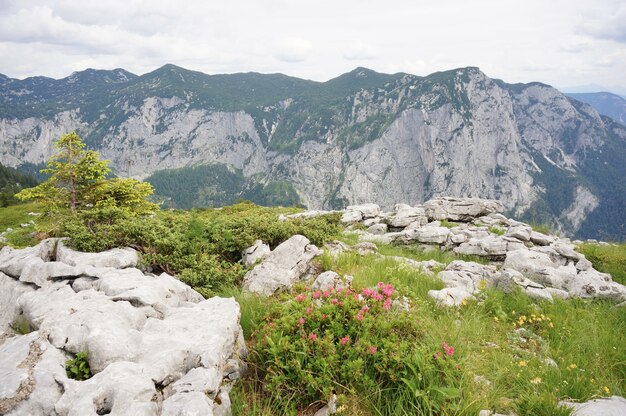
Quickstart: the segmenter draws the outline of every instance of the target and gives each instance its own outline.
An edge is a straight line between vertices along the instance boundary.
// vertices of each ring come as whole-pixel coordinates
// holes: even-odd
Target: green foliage
[[[488,229],[490,233],[492,233],[500,236],[504,235],[505,231],[506,230],[502,228],[497,226],[490,226]]]
[[[626,244],[618,244],[604,245],[589,243],[578,244],[578,250],[593,264],[594,268],[602,272],[609,273],[616,282],[626,285]]]
[[[73,213],[78,210],[84,210],[95,206],[99,208],[106,207],[118,207],[129,215],[142,215],[155,211],[158,207],[145,199],[153,192],[152,185],[131,179],[105,179],[110,172],[107,161],[101,161],[98,152],[84,150],[85,145],[76,132],[72,132],[61,137],[54,145],[58,153],[50,157],[46,168],[42,172],[50,175],[48,179],[33,188],[24,189],[15,196],[23,200],[35,200],[44,204],[47,210],[52,211],[67,208]]]
[[[284,413],[293,413],[318,400],[326,400],[334,390],[340,394],[368,394],[381,390],[392,391],[402,385],[410,389],[412,394],[411,402],[418,408],[430,407],[441,409],[451,406],[460,397],[457,387],[459,371],[453,363],[454,348],[444,343],[439,347],[425,341],[416,321],[404,304],[407,300],[399,296],[392,285],[379,282],[374,289],[364,288],[361,293],[350,290],[303,292],[272,308],[258,334],[256,349],[252,356],[253,362],[262,373],[261,378],[274,401]]]
[[[88,351],[82,351],[77,353],[75,358],[71,360],[66,361],[66,373],[69,378],[80,381],[87,380],[92,376],[88,360]]]
[[[130,246],[140,251],[144,264],[156,272],[163,271],[176,276],[205,295],[209,295],[219,290],[239,283],[245,271],[240,261],[241,251],[260,239],[274,247],[295,234],[303,234],[318,246],[339,234],[339,216],[335,214],[309,219],[299,219],[279,221],[278,214],[292,212],[294,210],[260,207],[250,203],[241,203],[221,209],[196,210],[191,212],[177,211],[159,212],[153,216],[131,216],[123,208],[112,206],[99,206],[66,218],[58,235],[70,237],[72,246],[81,251],[100,251],[119,246]]]
[[[12,168],[6,167],[0,164],[0,208],[19,203],[19,200],[14,195],[24,188],[37,185],[36,179],[29,175],[23,174]]]
[[[297,206],[300,202],[299,197],[292,185],[286,181],[275,181],[267,183],[262,183],[262,178],[254,176],[249,178],[245,178],[242,171],[222,164],[201,165],[169,170],[157,171],[145,180],[154,186],[157,197],[163,199],[163,206],[175,208],[188,209],[195,207],[218,207],[233,204],[242,199],[246,199],[263,206]]]
[[[20,315],[14,319],[14,320],[10,325],[11,329],[17,334],[24,335],[32,332],[36,329],[28,319],[24,315]]]

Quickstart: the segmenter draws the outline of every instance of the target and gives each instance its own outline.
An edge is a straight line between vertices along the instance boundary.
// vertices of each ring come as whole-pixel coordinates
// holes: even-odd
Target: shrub
[[[393,287],[381,282],[373,289],[366,288],[360,293],[348,289],[308,292],[301,293],[284,303],[275,306],[258,332],[256,349],[251,358],[261,372],[258,377],[272,395],[269,399],[274,405],[293,413],[311,403],[328,398],[333,391],[343,394],[376,395],[382,393],[387,396],[407,385],[413,386],[411,376],[407,374],[407,359],[412,360],[415,354],[425,357],[420,367],[425,369],[428,376],[427,384],[439,386],[442,391],[448,388],[446,378],[447,368],[440,367],[454,354],[453,348],[445,344],[447,353],[434,349],[424,340],[417,321],[408,309],[408,299],[399,297]],[[409,399],[416,403],[423,401],[419,385]],[[449,392],[448,399],[455,395]]]
[[[260,239],[274,247],[296,234],[303,234],[315,244],[320,245],[339,234],[339,216],[328,215],[310,219],[279,221],[278,214],[288,210],[261,207],[246,202],[222,209],[163,212],[150,216],[136,216],[119,207],[111,206],[98,207],[65,217],[58,235],[70,237],[72,247],[82,251],[101,251],[115,247],[128,246],[135,248],[142,254],[142,264],[156,272],[163,271],[176,276],[206,296],[230,286],[239,284],[246,270],[240,262],[242,250]]]
[[[75,358],[71,360],[66,361],[66,372],[68,377],[72,379],[82,381],[90,378],[92,374],[90,368],[88,361],[88,351],[82,351],[77,353]]]

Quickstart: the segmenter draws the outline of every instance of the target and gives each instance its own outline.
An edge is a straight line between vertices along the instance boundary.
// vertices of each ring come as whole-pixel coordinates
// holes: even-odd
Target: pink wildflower
[[[378,282],[377,285],[378,288],[382,290],[385,286],[385,283],[383,282]]]
[[[331,304],[335,305],[339,303],[337,302],[339,302],[337,298],[333,298],[332,300],[331,298]]]
[[[364,305],[363,307],[362,305],[361,312],[367,312],[369,310],[369,306],[368,305]]]
[[[304,325],[305,323],[305,319],[301,317],[298,322],[300,326],[301,325]]]
[[[377,350],[377,347],[375,346],[370,346],[369,349],[370,354],[376,354]]]
[[[436,360],[440,358],[442,354],[442,353],[443,352],[439,351],[437,352],[433,355],[434,360],[435,359]]]
[[[311,333],[309,337],[310,340],[312,341],[316,341],[317,339],[317,335],[315,333]]]
[[[327,298],[330,297],[331,292],[329,291],[331,290],[327,290],[323,292],[323,296]]]
[[[301,293],[295,297],[295,299],[296,301],[301,302],[305,300],[306,295],[303,293]]]
[[[383,308],[388,311],[391,309],[392,304],[392,300],[391,298],[387,298],[384,302],[383,304]]]
[[[318,291],[315,291],[313,295],[314,299],[319,299],[321,295],[321,293],[318,289]]]
[[[344,346],[350,341],[349,337],[345,336],[346,337],[342,337],[340,341],[341,345]]]
[[[393,285],[389,284],[390,285],[386,285],[382,290],[382,292],[385,296],[389,297],[392,296],[392,295],[394,291]]]
[[[309,306],[306,311],[306,314],[311,314],[312,312],[312,308],[313,307]]]
[[[378,301],[382,301],[384,297],[382,294],[376,294],[375,299]]]
[[[444,343],[443,341],[442,346],[445,352],[448,356],[453,356],[455,352],[455,348],[451,346],[449,346],[445,341]]]
[[[358,312],[355,318],[359,321],[362,321],[363,319],[363,315],[360,311],[359,314]]]
[[[368,297],[373,298],[376,294],[376,292],[375,291],[368,288],[364,288],[361,293],[362,293],[363,297],[367,298]]]
[[[326,319],[328,316],[325,314],[323,314],[322,317],[322,319]]]

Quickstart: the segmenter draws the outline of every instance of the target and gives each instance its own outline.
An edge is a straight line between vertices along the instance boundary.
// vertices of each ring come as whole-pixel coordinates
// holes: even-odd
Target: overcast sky
[[[388,0],[266,0],[174,1],[140,0],[74,1],[0,0],[0,72],[17,79],[40,74],[60,79],[75,71],[89,68],[110,69],[120,67],[141,75],[168,63],[211,74],[255,71],[266,73],[278,72],[322,82],[361,65],[387,74],[401,71],[419,75],[465,66],[478,66],[489,76],[511,82],[541,81],[559,87],[593,84],[626,89],[626,0]]]

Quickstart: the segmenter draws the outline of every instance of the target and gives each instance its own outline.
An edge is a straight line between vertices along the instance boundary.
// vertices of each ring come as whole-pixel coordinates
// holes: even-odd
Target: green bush
[[[380,282],[375,289],[366,288],[360,293],[350,290],[303,292],[283,303],[274,305],[256,336],[257,344],[251,358],[259,372],[259,380],[272,395],[267,400],[283,413],[294,414],[313,402],[327,400],[333,391],[341,395],[382,396],[391,401],[399,390],[410,389],[410,394],[406,396],[415,408],[427,408],[440,409],[459,396],[454,371],[460,373],[453,362],[454,349],[446,344],[439,346],[425,340],[415,316],[409,311],[406,298],[399,297],[393,286]]]
[[[241,251],[260,239],[267,243],[273,248],[295,234],[302,234],[318,245],[336,237],[340,231],[339,216],[335,214],[309,219],[299,219],[279,221],[278,215],[291,210],[260,207],[250,203],[242,203],[220,209],[185,211],[163,211],[151,216],[131,216],[124,210],[117,207],[96,208],[65,217],[58,235],[70,237],[72,247],[82,251],[100,251],[116,247],[129,246],[138,250],[142,256],[142,263],[154,272],[166,272],[177,277],[205,295],[210,295],[226,287],[239,284],[246,270],[241,263]]]
[[[77,353],[75,358],[71,360],[66,361],[66,373],[69,378],[80,381],[89,379],[92,376],[88,360],[88,351],[82,351]]]

